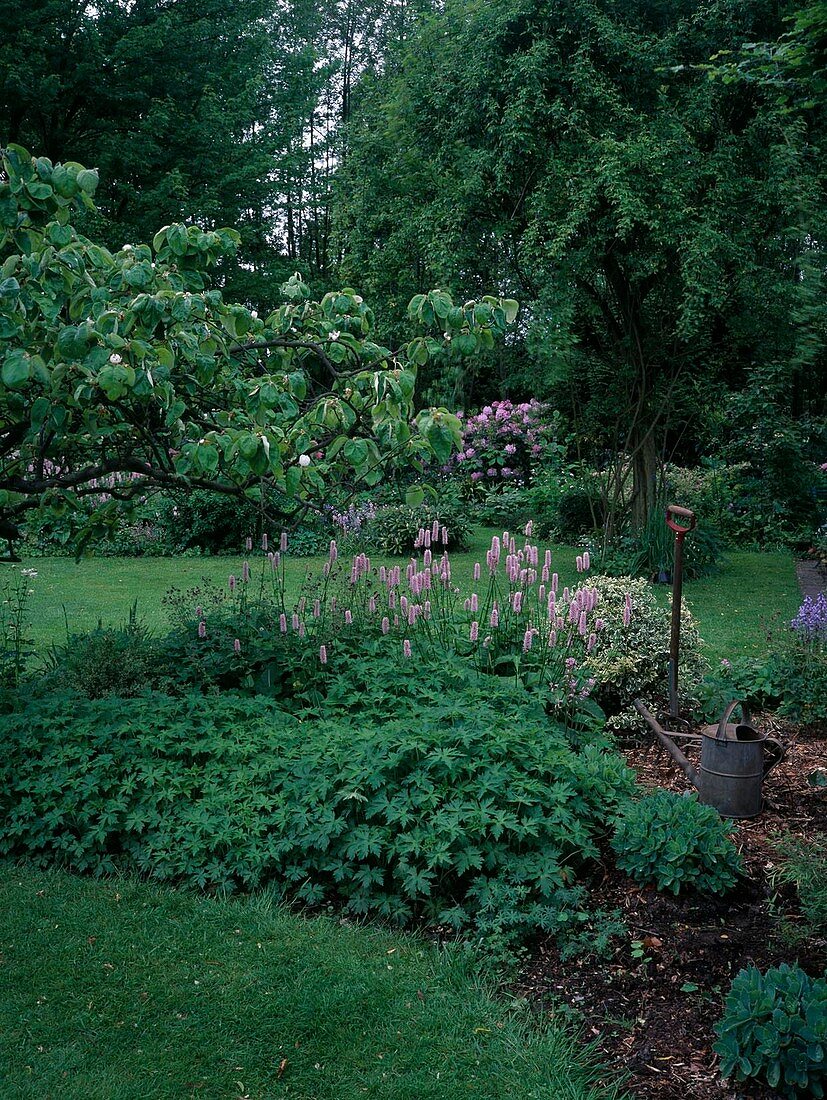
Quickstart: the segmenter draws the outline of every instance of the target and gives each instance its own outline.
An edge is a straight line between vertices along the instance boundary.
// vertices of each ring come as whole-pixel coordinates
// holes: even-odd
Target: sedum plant
[[[717,894],[724,893],[734,885],[743,868],[742,860],[730,836],[731,825],[723,821],[715,809],[699,803],[695,795],[687,797],[660,790],[623,807],[611,842],[619,868],[640,882],[654,884],[658,890],[668,890],[675,894],[686,888]]]
[[[725,1003],[724,1015],[715,1028],[718,1039],[713,1048],[721,1059],[720,1067],[723,1078],[733,1076],[739,1081],[760,1077],[783,1098],[807,1097],[820,1098],[824,1096],[827,1077],[827,979],[811,979],[798,965],[790,966],[785,963],[764,973],[752,966],[740,971],[733,982]]]

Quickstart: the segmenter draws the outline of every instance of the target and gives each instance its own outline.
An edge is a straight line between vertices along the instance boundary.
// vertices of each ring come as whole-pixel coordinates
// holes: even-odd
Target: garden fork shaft
[[[669,670],[669,718],[678,718],[678,679],[683,559],[683,542],[685,535],[695,528],[697,518],[691,510],[670,504],[666,510],[665,516],[667,525],[675,534],[671,628]],[[676,516],[685,521],[685,526],[674,519]]]

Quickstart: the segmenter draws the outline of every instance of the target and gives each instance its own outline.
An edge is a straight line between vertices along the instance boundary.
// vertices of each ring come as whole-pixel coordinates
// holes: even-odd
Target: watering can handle
[[[766,777],[770,770],[786,756],[786,748],[778,741],[774,738],[768,737],[764,740],[763,744],[769,748],[769,756],[771,757],[768,761],[765,759],[763,775]]]
[[[726,726],[734,710],[739,706],[741,707],[743,721],[746,725],[751,723],[751,716],[749,708],[745,702],[738,700],[733,700],[727,707],[724,712],[719,723],[717,732],[716,739],[726,739]]]
[[[693,530],[696,525],[696,518],[695,514],[692,510],[675,505],[669,505],[666,509],[665,515],[667,526],[677,534],[685,534]],[[687,525],[683,526],[672,518],[674,516],[681,517],[686,521]]]

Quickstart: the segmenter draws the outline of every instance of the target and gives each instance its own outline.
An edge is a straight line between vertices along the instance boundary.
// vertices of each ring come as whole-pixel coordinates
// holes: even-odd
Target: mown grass
[[[46,557],[29,559],[23,565],[38,571],[31,603],[32,636],[39,648],[65,638],[67,621],[72,633],[94,628],[100,619],[106,624],[125,622],[132,604],[137,601],[139,617],[155,630],[165,630],[168,621],[161,600],[171,586],[186,590],[199,584],[204,577],[224,586],[230,573],[240,574],[243,557],[163,558],[89,558],[76,563],[70,558]],[[761,553],[738,551],[729,553],[720,571],[712,577],[684,583],[685,599],[698,620],[711,660],[746,654],[760,654],[765,646],[765,626],[776,617],[782,622],[793,617],[800,601],[792,556],[786,552]],[[451,554],[454,580],[462,587],[471,585],[474,562],[483,560],[493,529],[477,529],[468,552]],[[319,573],[325,558],[287,558],[287,595],[296,597],[306,571]],[[577,579],[575,564],[576,547],[551,543],[554,563],[564,585]],[[671,587],[657,586],[658,598],[667,606],[671,598]]]
[[[543,1028],[531,1024],[523,1010],[493,999],[471,976],[459,955],[440,954],[413,937],[343,924],[330,918],[303,919],[272,906],[266,896],[225,902],[121,880],[98,881],[4,865],[0,870],[0,1090],[4,1099],[123,1100],[197,1097],[218,1100],[347,1100],[361,1096],[389,1100],[451,1100],[464,1096],[487,1100],[611,1100],[620,1090],[588,1064],[588,1053],[552,1019]]]

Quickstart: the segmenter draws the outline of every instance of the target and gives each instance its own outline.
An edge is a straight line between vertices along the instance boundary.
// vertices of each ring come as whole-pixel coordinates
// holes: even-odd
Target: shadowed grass
[[[582,1048],[553,1023],[541,1029],[530,1024],[523,1009],[510,1010],[475,983],[458,957],[441,955],[413,937],[344,925],[329,918],[303,920],[272,906],[266,897],[226,902],[119,880],[95,881],[7,866],[0,867],[0,1088],[4,1099],[124,1100],[196,1097],[219,1100],[347,1100],[361,1096],[390,1100],[451,1100],[464,1096],[487,1100],[612,1100],[620,1092],[585,1063]]]

